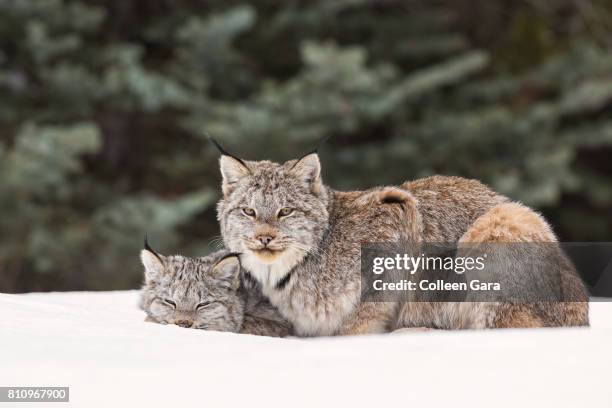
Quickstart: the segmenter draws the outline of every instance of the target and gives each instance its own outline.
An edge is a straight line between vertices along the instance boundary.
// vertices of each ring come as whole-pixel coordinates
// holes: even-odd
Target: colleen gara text
[[[402,280],[395,282],[385,282],[382,280],[375,280],[373,283],[374,290],[379,291],[414,291],[418,290],[427,291],[464,291],[468,290],[479,291],[501,291],[501,285],[497,282],[484,282],[477,280],[472,280],[468,282],[447,282],[441,279],[433,281],[425,280],[416,281]]]

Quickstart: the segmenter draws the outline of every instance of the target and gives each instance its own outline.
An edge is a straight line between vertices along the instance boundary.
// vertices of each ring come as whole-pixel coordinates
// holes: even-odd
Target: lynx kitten
[[[226,251],[220,251],[204,258],[191,258],[178,255],[174,256],[163,256],[155,252],[146,244],[141,253],[141,259],[145,269],[145,281],[142,291],[140,306],[148,315],[147,320],[165,324],[174,324],[182,327],[220,331],[236,332],[269,336],[282,337],[290,334],[290,325],[260,294],[258,288],[242,278],[238,256]]]

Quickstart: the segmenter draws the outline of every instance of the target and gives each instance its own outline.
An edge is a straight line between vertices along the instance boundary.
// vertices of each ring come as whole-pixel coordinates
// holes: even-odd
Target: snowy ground
[[[95,407],[221,407],[225,406],[342,407],[464,406],[475,407],[612,407],[612,303],[594,302],[591,306],[592,328],[409,333],[405,334],[313,339],[278,339],[186,329],[143,322],[144,314],[136,308],[137,291],[119,292],[0,295],[0,386],[70,386],[70,403],[57,403],[52,406]],[[46,405],[19,403],[15,407]]]

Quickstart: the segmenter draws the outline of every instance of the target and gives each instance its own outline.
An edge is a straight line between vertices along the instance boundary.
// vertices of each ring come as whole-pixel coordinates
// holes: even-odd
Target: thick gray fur
[[[278,337],[283,337],[291,334],[291,326],[262,295],[257,285],[242,274],[238,257],[224,250],[215,253],[206,257],[192,258],[178,255],[172,256],[159,255],[148,248],[142,251],[141,257],[145,270],[145,281],[141,293],[140,306],[147,314],[147,320],[163,324],[174,324],[184,327],[209,330],[235,332]]]
[[[556,238],[543,218],[532,210],[492,191],[478,181],[437,176],[405,183],[396,187],[381,187],[366,191],[340,192],[323,185],[318,155],[314,154],[280,164],[267,161],[243,161],[224,154],[220,160],[223,196],[218,205],[218,218],[226,247],[241,254],[242,265],[261,285],[262,292],[293,325],[297,335],[308,336],[384,332],[407,326],[423,326],[449,329],[499,327],[529,327],[588,324],[588,307],[584,286],[571,266],[562,272],[572,302],[546,305],[475,304],[393,303],[360,303],[360,245],[369,242],[536,242],[556,242]],[[545,270],[541,273],[560,273]]]

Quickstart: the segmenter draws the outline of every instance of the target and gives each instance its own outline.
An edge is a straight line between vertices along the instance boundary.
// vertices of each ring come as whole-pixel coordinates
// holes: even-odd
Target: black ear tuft
[[[148,234],[145,233],[144,242],[144,250],[145,250],[151,253],[157,258],[161,261],[162,261],[159,255],[156,251],[151,248],[148,242]]]
[[[213,138],[209,136],[208,139],[213,145],[221,154],[232,158],[236,160],[241,164],[247,169],[249,169],[245,162],[241,159],[233,155],[228,152]]]
[[[150,246],[148,242],[148,234],[145,233],[144,242],[144,249],[149,251],[155,253],[155,252]]]
[[[333,135],[329,135],[321,139],[317,144],[315,148],[303,155],[295,161],[295,162],[289,171],[293,170],[300,161],[308,156],[313,154],[317,154],[318,156],[318,151],[321,146],[331,139]]]
[[[213,145],[222,155],[226,155],[231,156],[215,139],[209,136],[208,139]]]
[[[309,155],[309,154],[318,153],[319,147],[320,149],[322,145],[326,143],[331,139],[333,135],[328,135],[319,141],[319,142],[313,150],[303,156],[303,157]]]

